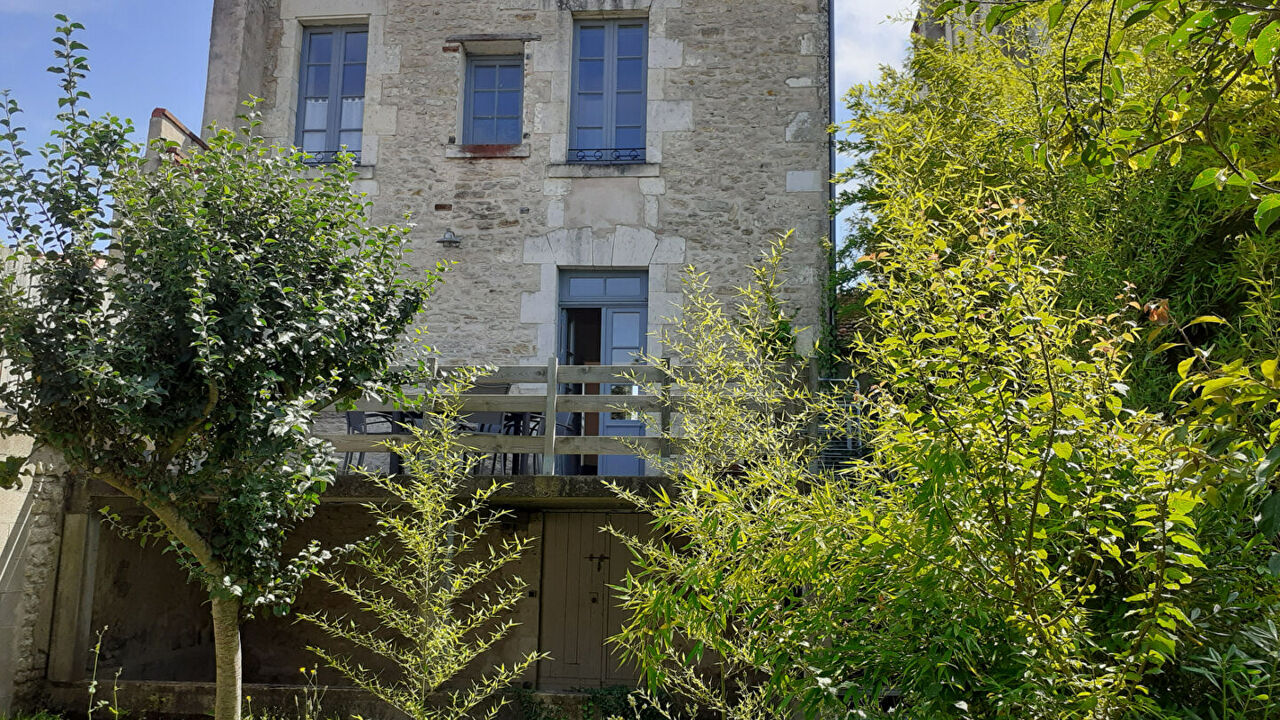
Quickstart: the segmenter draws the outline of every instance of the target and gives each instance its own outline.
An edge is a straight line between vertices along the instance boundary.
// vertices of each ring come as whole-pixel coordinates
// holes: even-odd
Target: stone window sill
[[[531,147],[527,144],[518,144],[514,145],[448,145],[445,149],[445,158],[450,159],[515,158],[527,158],[531,156]]]
[[[547,177],[552,178],[595,178],[618,177],[659,177],[660,164],[654,163],[602,164],[583,164],[548,164],[547,169]]]

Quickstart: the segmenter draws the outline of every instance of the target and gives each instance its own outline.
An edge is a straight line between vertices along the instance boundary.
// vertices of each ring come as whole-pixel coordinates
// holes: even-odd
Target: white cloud
[[[842,93],[854,84],[876,79],[881,65],[899,65],[909,44],[910,27],[919,3],[915,0],[833,0],[835,4],[835,47],[836,93]]]
[[[909,46],[910,30],[919,4],[917,0],[833,0],[836,14],[834,48],[835,84],[834,90],[838,98],[853,85],[878,79],[882,65],[901,65]],[[839,217],[840,235],[845,234],[852,209],[846,209]],[[837,99],[836,120],[848,119],[848,113]],[[851,159],[843,156],[837,159],[837,168],[847,167]]]

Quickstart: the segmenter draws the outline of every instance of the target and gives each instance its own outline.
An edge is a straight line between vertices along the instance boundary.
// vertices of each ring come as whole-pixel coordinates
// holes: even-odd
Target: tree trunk
[[[214,711],[214,720],[241,720],[242,670],[240,636],[240,614],[241,604],[238,598],[215,596],[211,599],[215,648],[216,688]]]

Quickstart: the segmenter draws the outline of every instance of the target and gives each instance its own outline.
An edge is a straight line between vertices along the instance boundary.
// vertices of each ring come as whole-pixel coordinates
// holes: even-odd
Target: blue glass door
[[[629,365],[641,362],[647,335],[647,275],[643,272],[566,271],[562,274],[560,298],[562,324],[560,350],[561,362],[568,365]],[[645,423],[642,415],[626,412],[605,412],[579,418],[573,425],[587,435],[638,437],[644,435]],[[594,464],[597,475],[622,476],[644,475],[644,460],[634,455],[583,457],[581,466],[585,472]],[[626,383],[604,383],[596,387],[588,386],[580,389],[584,392],[620,396],[638,394],[639,387]]]
[[[643,308],[605,308],[603,315],[603,346],[602,355],[610,365],[629,365],[640,362],[644,346],[644,332],[647,310]],[[602,413],[600,424],[602,436],[631,436],[636,437],[644,435],[643,415],[622,411]],[[638,476],[644,473],[643,460],[635,456],[601,456],[599,460],[599,474],[613,476]],[[623,383],[612,383],[601,386],[602,395],[625,396],[639,393],[639,386]]]

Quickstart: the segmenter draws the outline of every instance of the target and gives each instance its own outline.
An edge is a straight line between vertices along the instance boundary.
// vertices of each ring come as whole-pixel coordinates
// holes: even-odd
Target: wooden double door
[[[615,512],[546,512],[544,519],[540,649],[551,656],[539,666],[539,687],[544,690],[568,690],[619,685],[636,686],[640,675],[634,665],[622,662],[607,638],[620,631],[628,616],[615,600],[609,586],[621,584],[631,561],[631,554],[621,541],[600,528],[611,526],[630,536],[648,537],[650,516],[637,513]]]

